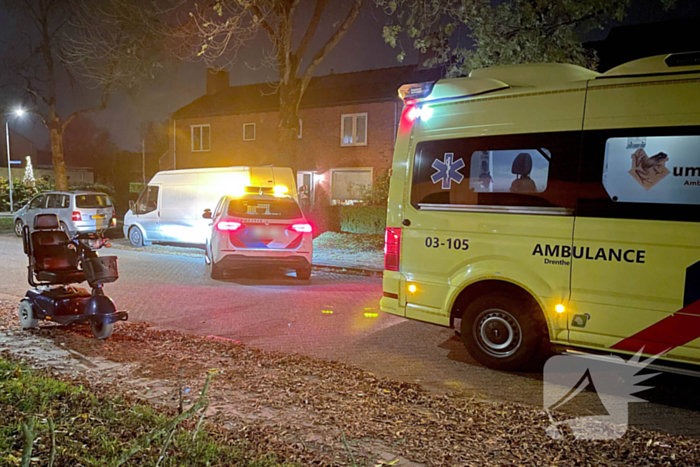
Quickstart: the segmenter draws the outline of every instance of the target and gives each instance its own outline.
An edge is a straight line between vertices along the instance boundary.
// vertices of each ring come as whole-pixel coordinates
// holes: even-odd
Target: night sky
[[[168,118],[169,114],[205,93],[205,66],[200,63],[181,63],[166,71],[157,82],[145,84],[140,89],[127,92],[121,91],[113,94],[107,110],[92,114],[91,118],[100,126],[108,128],[115,143],[123,149],[134,150],[140,146],[137,128],[141,122],[158,121]],[[372,2],[367,2],[353,28],[318,68],[316,74],[340,73],[386,67],[397,66],[396,56],[399,51],[384,44],[381,34],[385,19],[383,12],[373,7]],[[260,50],[264,47],[270,49],[268,40],[261,34],[257,40],[239,52],[239,58],[231,73],[231,85],[241,85],[275,80],[275,70],[259,67]],[[645,23],[677,18],[700,17],[700,2],[693,0],[678,0],[678,8],[669,12],[662,12],[659,0],[639,0],[623,24]],[[21,122],[12,122],[13,128],[34,140],[40,148],[47,146],[48,139],[46,131],[40,123],[30,117]],[[23,26],[13,22],[8,13],[0,9],[0,20],[5,25],[0,30],[0,56],[6,56],[12,39]],[[331,11],[326,12],[314,45],[318,48],[334,31],[333,23],[344,17],[344,9],[331,7]],[[97,100],[100,92],[82,87],[71,91],[64,113]],[[591,32],[584,40],[595,40],[604,39],[609,29]],[[403,64],[417,63],[417,54],[410,52]],[[6,99],[11,106],[14,101],[11,97]],[[411,48],[406,44],[407,52]]]

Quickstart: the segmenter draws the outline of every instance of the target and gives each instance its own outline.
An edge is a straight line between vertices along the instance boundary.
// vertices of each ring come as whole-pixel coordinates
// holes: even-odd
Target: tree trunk
[[[68,191],[68,183],[66,173],[66,168],[63,149],[63,131],[60,125],[54,125],[50,130],[50,135],[52,158],[54,169],[55,181],[56,189],[62,191]]]
[[[295,79],[290,83],[280,85],[279,91],[280,103],[278,135],[278,156],[276,165],[290,167],[295,171],[297,170],[296,150],[298,141],[299,127],[298,106],[301,93],[301,80]]]

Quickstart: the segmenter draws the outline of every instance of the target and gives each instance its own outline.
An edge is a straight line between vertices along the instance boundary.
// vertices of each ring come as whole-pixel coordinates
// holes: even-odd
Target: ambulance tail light
[[[401,234],[401,228],[387,227],[385,233],[385,245],[384,249],[385,263],[385,270],[394,271],[399,271],[400,246]]]

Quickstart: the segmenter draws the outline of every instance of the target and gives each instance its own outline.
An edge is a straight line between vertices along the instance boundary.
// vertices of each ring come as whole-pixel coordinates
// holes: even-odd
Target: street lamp
[[[8,181],[9,197],[10,213],[12,214],[14,210],[13,207],[13,188],[11,168],[12,163],[10,153],[10,142],[9,125],[9,121],[6,117],[5,122],[5,127],[6,139],[7,151],[8,173]],[[19,107],[12,112],[17,118],[21,118],[24,114],[25,110]]]

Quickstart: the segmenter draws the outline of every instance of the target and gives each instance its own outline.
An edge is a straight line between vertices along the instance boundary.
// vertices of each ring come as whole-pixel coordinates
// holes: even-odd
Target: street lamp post
[[[9,125],[9,121],[6,116],[5,121],[6,144],[7,150],[8,174],[9,205],[11,215],[14,211],[13,202],[13,186],[11,168],[12,163],[11,159],[10,150],[10,140]],[[15,116],[19,117],[23,116],[25,111],[21,108],[19,108],[14,111]]]

